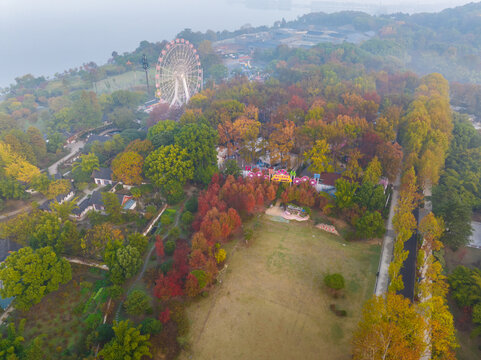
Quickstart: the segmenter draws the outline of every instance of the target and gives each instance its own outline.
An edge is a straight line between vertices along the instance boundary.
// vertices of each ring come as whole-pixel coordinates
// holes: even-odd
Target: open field
[[[105,93],[110,93],[117,90],[138,90],[140,89],[145,90],[146,83],[144,71],[135,70],[137,71],[129,71],[118,75],[110,76],[105,79],[101,80],[96,83],[96,87],[98,94]],[[148,69],[149,79],[149,85],[152,90],[155,86],[155,65]],[[93,87],[89,90],[95,91],[95,87]]]
[[[194,302],[187,310],[192,325],[189,336],[190,348],[181,355],[179,359],[306,359],[350,359],[350,339],[360,317],[362,304],[373,292],[380,251],[379,245],[364,243],[347,243],[341,239],[315,228],[312,223],[286,223],[273,221],[269,216],[264,215],[247,225],[255,228],[254,236],[247,248],[242,240],[228,246],[227,271],[218,277],[221,282],[207,297]],[[346,280],[345,298],[333,299],[322,286],[323,274],[338,272],[343,274]],[[347,311],[347,317],[337,317],[329,308],[330,304]]]
[[[60,286],[59,290],[46,295],[39,304],[35,305],[27,312],[14,311],[11,318],[17,322],[21,319],[26,319],[25,332],[26,344],[37,336],[44,335],[49,359],[69,359],[68,355],[81,352],[81,344],[89,332],[85,321],[90,312],[84,307],[95,294],[102,284],[103,274],[102,270],[89,268],[82,265],[72,264],[72,280],[67,284]]]

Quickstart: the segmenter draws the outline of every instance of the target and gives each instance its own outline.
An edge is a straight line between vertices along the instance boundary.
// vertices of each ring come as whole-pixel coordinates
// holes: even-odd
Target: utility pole
[[[144,54],[143,53],[142,62],[142,68],[144,69],[146,78],[147,88],[147,92],[150,93],[149,83],[148,78],[148,74],[147,69],[148,71],[149,66],[146,55]]]

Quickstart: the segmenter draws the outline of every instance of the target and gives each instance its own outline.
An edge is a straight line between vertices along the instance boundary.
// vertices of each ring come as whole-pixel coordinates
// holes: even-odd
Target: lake
[[[270,25],[283,18],[291,20],[314,9],[318,11],[331,12],[353,8],[370,12],[383,10],[392,11],[399,8],[399,1],[391,0],[392,6],[388,2],[352,0],[346,2],[299,0],[138,0],[86,0],[78,1],[52,0],[0,0],[0,88],[14,82],[15,77],[31,72],[34,76],[49,75],[92,61],[102,64],[106,62],[113,50],[121,53],[134,50],[143,39],[153,42],[173,39],[175,35],[185,28],[190,28],[195,31],[216,30],[235,30],[248,23],[253,26]],[[462,0],[452,0],[450,4],[466,2]],[[425,0],[432,5],[434,0]]]

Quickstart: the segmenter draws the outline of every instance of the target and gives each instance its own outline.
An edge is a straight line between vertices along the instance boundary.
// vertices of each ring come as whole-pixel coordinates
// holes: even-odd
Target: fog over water
[[[105,63],[114,50],[120,53],[134,50],[142,40],[154,41],[171,40],[179,32],[185,28],[190,28],[195,31],[216,30],[234,30],[248,23],[253,26],[264,25],[272,25],[274,21],[282,19],[291,20],[312,10],[330,12],[350,9],[361,10],[372,13],[400,11],[408,12],[417,11],[432,11],[469,2],[461,0],[442,1],[427,0],[423,1],[375,0],[320,1],[308,0],[151,0],[0,0],[0,88],[14,82],[15,77],[31,72],[36,76],[53,74],[89,61],[94,61],[100,64]]]

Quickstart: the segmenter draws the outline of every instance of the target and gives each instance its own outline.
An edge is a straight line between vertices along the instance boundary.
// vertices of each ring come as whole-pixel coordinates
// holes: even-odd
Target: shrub
[[[163,327],[161,322],[159,320],[152,318],[147,318],[141,322],[141,332],[144,336],[146,334],[155,335],[161,332]]]
[[[226,252],[225,250],[221,248],[220,250],[219,248],[215,255],[216,260],[218,264],[219,264],[225,261],[226,256]]]
[[[165,250],[166,255],[170,256],[174,253],[176,245],[175,241],[169,240],[165,243],[164,251]]]
[[[345,282],[343,276],[340,274],[337,273],[333,274],[329,274],[324,277],[324,284],[329,288],[335,290],[340,290],[344,288],[345,286]]]
[[[140,315],[148,311],[151,307],[151,297],[144,292],[140,290],[134,290],[129,294],[127,299],[124,304],[125,309],[128,315]]]

